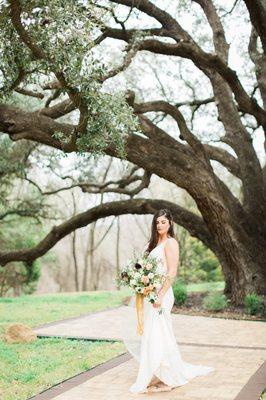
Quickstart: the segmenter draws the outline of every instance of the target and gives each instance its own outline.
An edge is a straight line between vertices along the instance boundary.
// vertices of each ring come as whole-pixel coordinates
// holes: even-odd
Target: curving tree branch
[[[241,111],[254,115],[261,126],[266,127],[266,112],[258,104],[258,103],[247,94],[238,78],[237,73],[229,67],[227,63],[216,54],[206,53],[194,43],[191,38],[187,39],[187,34],[180,39],[178,33],[175,37],[177,41],[177,44],[163,42],[159,40],[151,39],[143,39],[139,45],[139,49],[148,51],[159,54],[178,56],[192,60],[194,64],[208,76],[210,75],[210,70],[217,73],[227,82],[234,94],[237,102]],[[134,32],[125,31],[114,28],[106,28],[105,32],[106,36],[126,41],[127,42],[131,39]],[[168,36],[173,38],[173,30],[171,30]],[[139,33],[145,33],[140,28]]]
[[[133,174],[139,167],[133,167],[131,171],[128,175],[117,180],[104,181],[103,183],[98,183],[85,181],[71,184],[73,185],[66,186],[51,190],[45,191],[34,181],[25,175],[23,178],[23,180],[27,181],[35,187],[36,187],[42,196],[49,196],[64,191],[70,190],[77,187],[81,188],[82,192],[87,193],[93,194],[114,193],[122,194],[127,195],[132,198],[144,189],[148,187],[150,183],[151,173],[144,171],[143,175]],[[139,181],[141,182],[134,188],[128,187],[133,183],[134,183]],[[72,179],[73,181],[72,177],[66,177]]]
[[[101,204],[86,211],[76,215],[59,225],[53,227],[43,240],[39,242],[36,246],[32,248],[10,251],[0,251],[0,265],[4,266],[11,261],[23,261],[31,264],[33,261],[42,256],[63,238],[75,230],[85,226],[101,218],[104,218],[112,215],[116,216],[126,214],[154,214],[155,211],[161,208],[170,208],[173,214],[174,221],[189,231],[191,235],[197,237],[210,248],[215,249],[216,247],[214,241],[201,217],[173,203],[163,200],[142,199],[138,199],[124,200],[106,203]]]

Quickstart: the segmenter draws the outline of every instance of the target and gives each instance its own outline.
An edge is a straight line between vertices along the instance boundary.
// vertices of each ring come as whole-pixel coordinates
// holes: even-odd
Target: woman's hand
[[[160,308],[162,304],[163,295],[162,297],[159,292],[158,297],[155,303],[153,303],[153,307],[156,308]]]

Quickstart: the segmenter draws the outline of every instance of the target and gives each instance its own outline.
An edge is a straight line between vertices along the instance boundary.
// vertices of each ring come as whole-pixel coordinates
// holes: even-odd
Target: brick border
[[[82,340],[95,342],[93,341],[113,342],[119,342],[123,340],[111,338],[100,338],[84,336],[70,336],[66,335],[42,334],[36,334],[38,339],[39,337],[40,339],[45,338],[59,338],[73,340]],[[266,348],[265,349],[266,351]]]
[[[250,377],[248,381],[237,395],[233,400],[258,400],[260,395],[266,387],[266,361],[264,361],[264,362],[251,377]]]
[[[101,338],[85,336],[76,336],[60,335],[38,334],[37,333],[37,337],[41,339],[42,338],[62,338],[72,340],[79,340],[98,341],[119,342],[123,341],[121,340],[123,339],[115,338]],[[234,349],[255,350],[266,350],[266,347],[254,347],[244,346],[230,345],[216,344],[202,343],[186,342],[182,342],[177,340],[178,345],[193,346],[207,347],[230,348]]]
[[[132,356],[128,352],[115,357],[110,360],[91,368],[90,370],[77,374],[70,378],[66,379],[59,383],[54,385],[51,387],[34,396],[27,399],[28,400],[50,400],[59,395],[81,384],[95,376],[99,375],[106,371],[119,365],[124,362],[128,361]]]
[[[51,400],[55,397],[81,384],[95,376],[99,375],[110,369],[115,367],[131,359],[132,357],[130,353],[126,352],[94,367],[87,371],[80,373],[57,384],[56,384],[34,396],[27,399],[28,400]],[[265,388],[266,382],[266,360],[248,380],[248,381],[233,400],[257,400]],[[177,341],[179,345],[188,346],[213,347],[228,348],[248,350],[266,350],[266,347],[251,347],[228,345],[211,344],[201,343],[193,343],[181,342]],[[36,326],[32,330],[55,325],[79,319],[91,315],[119,308],[121,305],[93,312],[82,314],[77,317],[71,317]],[[107,341],[113,342],[122,340],[121,339],[107,338],[99,338],[86,336],[78,337],[71,337],[67,335],[53,335],[37,334],[37,338],[50,338],[54,337],[63,338],[71,340]]]
[[[28,400],[51,400],[55,397],[81,384],[95,376],[99,375],[133,358],[129,352],[126,352],[94,367],[87,371],[80,373],[57,384],[56,384],[34,396],[27,399]],[[266,382],[266,360],[248,380],[248,381],[233,400],[258,400],[262,392],[265,388]],[[252,347],[236,346],[208,344],[192,343],[178,342],[179,345],[187,346],[210,347],[214,347],[227,348],[260,350],[262,349],[266,350],[266,348],[256,347]],[[101,339],[85,337],[83,338],[69,337],[65,336],[65,338],[75,340],[104,340],[106,339]],[[58,337],[51,335],[43,336],[40,337]],[[111,341],[118,341],[120,340],[108,339]]]

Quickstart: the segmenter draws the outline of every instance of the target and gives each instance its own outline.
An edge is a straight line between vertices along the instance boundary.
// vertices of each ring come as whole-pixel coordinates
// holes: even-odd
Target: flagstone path
[[[216,370],[205,376],[196,377],[187,383],[167,393],[145,394],[133,394],[129,392],[130,385],[134,383],[137,374],[138,364],[127,352],[82,374],[76,376],[32,398],[36,400],[115,400],[146,399],[177,400],[258,400],[260,394],[266,385],[266,323],[258,321],[244,321],[177,314],[172,314],[173,326],[182,357],[185,361],[193,363],[214,366]],[[106,310],[37,327],[33,330],[40,336],[51,336],[72,337],[91,339],[119,340],[121,322],[127,311],[127,305]]]

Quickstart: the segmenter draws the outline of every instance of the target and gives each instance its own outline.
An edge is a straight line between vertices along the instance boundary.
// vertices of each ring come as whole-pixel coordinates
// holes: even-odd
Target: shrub
[[[22,262],[14,263],[10,263],[8,269],[0,266],[0,296],[6,296],[11,295],[12,291],[14,296],[18,296],[22,294],[30,294],[35,292],[40,276],[41,270],[41,266],[39,260],[35,260],[31,265],[27,265],[26,263]]]
[[[223,280],[223,276],[221,267],[217,258],[213,252],[205,246],[197,239],[190,236],[181,228],[179,235],[181,245],[180,250],[180,258],[181,262],[179,268],[179,275],[185,278],[187,283],[189,282],[194,283],[214,281],[219,281]]]
[[[178,280],[173,286],[173,290],[175,302],[175,304],[179,305],[184,303],[186,301],[187,297],[187,290],[186,286],[183,281],[184,280]]]
[[[207,272],[201,269],[197,268],[198,269],[191,270],[189,280],[189,282],[194,283],[207,282],[208,280],[208,276]]]
[[[244,305],[247,313],[251,315],[255,315],[263,312],[264,309],[263,298],[255,293],[251,293],[251,294],[246,295],[244,299]]]
[[[227,307],[229,301],[224,294],[222,294],[215,292],[210,292],[204,297],[203,302],[203,308],[207,310],[214,311],[218,311],[222,310]]]

